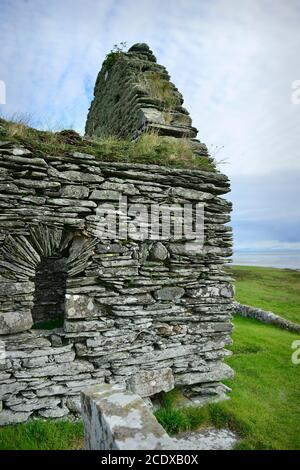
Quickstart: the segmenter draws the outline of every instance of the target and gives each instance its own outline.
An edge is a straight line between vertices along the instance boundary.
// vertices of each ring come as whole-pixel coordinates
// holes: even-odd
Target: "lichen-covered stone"
[[[31,312],[27,310],[24,310],[20,312],[11,311],[5,312],[0,312],[0,335],[4,335],[8,334],[17,333],[21,331],[29,330],[32,326],[33,322]]]
[[[84,199],[88,197],[89,193],[89,188],[85,186],[75,185],[67,185],[62,188],[61,195],[61,197],[65,198]]]
[[[142,397],[148,397],[163,391],[168,392],[174,388],[174,377],[171,368],[166,368],[155,371],[142,371],[136,374],[130,379],[128,383],[129,387],[132,392],[137,394]]]
[[[186,432],[172,438],[165,432],[153,415],[151,402],[127,391],[121,385],[103,385],[84,390],[82,394],[82,415],[85,431],[85,449],[90,450],[165,450],[228,450],[233,448],[238,439],[236,435],[227,429],[218,429],[208,428],[191,433]],[[193,402],[186,400],[188,404]]]
[[[159,300],[177,300],[181,298],[184,294],[185,292],[184,288],[178,287],[163,287],[165,288],[159,290],[155,292],[155,297]]]
[[[0,426],[16,424],[24,422],[26,422],[32,413],[30,412],[14,412],[10,410],[6,409],[3,409],[0,414]]]
[[[93,298],[87,295],[67,294],[65,302],[65,314],[66,318],[71,319],[89,318],[96,317],[101,314],[100,308],[94,303]],[[95,292],[92,286],[91,292]]]
[[[168,256],[168,251],[166,247],[160,242],[156,242],[158,243],[155,243],[150,252],[150,259],[158,261],[164,261]]]
[[[161,449],[170,439],[162,427],[156,420],[144,401],[138,396],[126,391],[119,385],[109,385],[107,384],[84,390],[81,395],[82,405],[82,413],[85,429],[85,449],[90,450],[112,450]]]

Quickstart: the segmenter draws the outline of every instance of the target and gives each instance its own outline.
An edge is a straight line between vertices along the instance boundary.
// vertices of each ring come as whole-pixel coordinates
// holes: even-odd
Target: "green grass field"
[[[300,272],[287,269],[279,269],[259,267],[235,266],[228,269],[228,271],[236,279],[236,300],[242,303],[274,312],[288,320],[300,323]]]
[[[11,426],[0,427],[0,450],[75,450],[83,448],[83,425],[81,422],[61,421],[36,419],[29,422]]]
[[[182,409],[176,408],[178,393],[174,391],[166,394],[161,408],[155,415],[169,432],[173,433],[182,430],[194,429],[210,424],[219,427],[226,426],[236,431],[240,437],[237,449],[300,449],[300,365],[294,365],[291,360],[292,350],[292,341],[300,339],[299,335],[250,319],[237,316],[234,321],[232,356],[226,360],[236,373],[234,379],[226,382],[232,389],[231,400],[201,408],[197,407]],[[295,321],[297,320],[297,308],[300,304],[299,273],[287,270],[280,270],[264,268],[233,267],[232,271],[237,280],[236,287],[238,301],[271,310]],[[36,420],[25,424],[0,428],[0,449],[77,449],[83,446],[82,424],[78,423]]]

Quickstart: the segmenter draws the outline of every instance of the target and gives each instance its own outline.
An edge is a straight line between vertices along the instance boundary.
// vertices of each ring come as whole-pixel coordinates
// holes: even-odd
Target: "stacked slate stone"
[[[230,279],[222,268],[231,255],[232,235],[227,223],[230,219],[231,204],[221,196],[230,190],[228,178],[221,173],[128,163],[101,162],[91,155],[74,152],[63,155],[49,155],[6,141],[0,143],[0,425],[25,421],[31,416],[58,417],[80,412],[79,393],[83,388],[101,383],[121,383],[145,398],[178,387],[187,395],[202,403],[224,397],[227,389],[220,381],[232,376],[232,370],[222,361],[229,353],[225,346],[230,343],[232,300],[233,291]],[[139,44],[105,62],[96,82],[95,95],[87,120],[86,131],[89,136],[111,134],[134,137],[153,128],[165,138],[190,138],[198,153],[207,154],[206,146],[195,140],[196,134],[187,111],[182,106],[182,97],[171,83],[164,67],[158,65],[148,46]],[[179,219],[173,214],[171,234],[166,235],[153,226],[145,237],[137,237],[134,231],[121,232],[137,215],[126,208],[143,204],[148,211],[159,213],[162,207],[178,206],[204,204],[204,246],[195,251],[190,249],[189,238],[175,238],[175,227]],[[119,231],[104,237],[99,230],[99,223],[103,221],[102,205],[107,204],[107,215],[116,218]],[[161,99],[155,98],[154,83],[158,87]],[[128,205],[120,205],[120,196]]]
[[[231,231],[225,224],[229,221],[230,203],[219,196],[229,190],[229,180],[222,174],[188,170],[178,170],[155,166],[100,162],[90,155],[75,153],[65,156],[47,155],[37,156],[29,150],[8,142],[0,142],[0,241],[0,343],[3,347],[0,364],[0,424],[19,422],[37,414],[44,417],[60,417],[79,410],[79,392],[83,387],[104,382],[123,383],[142,396],[151,396],[160,391],[180,387],[189,395],[197,395],[202,402],[225,395],[225,388],[219,381],[231,376],[231,370],[222,360],[228,353],[223,347],[230,343],[232,291],[230,280],[223,272],[223,264],[231,253]],[[205,243],[203,252],[190,254],[184,241],[166,239],[159,241],[127,239],[102,240],[96,237],[97,205],[105,200],[114,203],[120,193],[128,197],[128,205],[138,203],[151,204],[203,202],[205,206]],[[36,317],[36,274],[41,262],[50,259],[64,259],[67,270],[63,327],[51,329],[32,329],[32,325],[41,319]],[[53,312],[45,295],[43,311]]]
[[[196,139],[197,129],[192,126],[192,121],[187,110],[183,106],[183,97],[174,84],[170,81],[170,77],[165,67],[158,64],[155,57],[147,44],[134,44],[127,53],[123,52],[115,53],[112,61],[105,60],[96,80],[94,92],[94,98],[89,111],[86,124],[86,134],[90,136],[102,136],[112,135],[120,137],[130,137],[134,139],[138,138],[142,133],[151,131],[163,136],[167,136],[171,138],[188,138],[196,154],[208,156],[206,145]]]

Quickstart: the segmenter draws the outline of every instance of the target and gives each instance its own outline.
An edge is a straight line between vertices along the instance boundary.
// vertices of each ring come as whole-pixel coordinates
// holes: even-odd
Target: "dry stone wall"
[[[246,317],[253,318],[258,321],[265,323],[274,325],[292,332],[300,333],[300,325],[285,319],[282,317],[270,311],[266,311],[262,309],[247,305],[234,301],[233,304],[233,313],[239,315]]]
[[[225,390],[220,381],[231,376],[233,371],[222,361],[229,352],[223,347],[230,343],[232,298],[231,281],[223,271],[224,262],[231,253],[231,230],[226,224],[230,218],[231,204],[221,196],[229,191],[229,181],[223,174],[188,170],[178,170],[155,166],[99,162],[95,157],[76,152],[63,156],[38,154],[9,142],[0,142],[0,375],[0,424],[26,421],[30,416],[57,417],[78,412],[80,389],[100,383],[121,383],[145,397],[176,386],[182,388],[188,395],[199,395],[205,401],[220,396]],[[168,204],[203,203],[205,210],[205,241],[203,251],[190,253],[184,240],[174,240],[171,236],[158,241],[147,239],[102,239],[97,236],[97,208],[103,201],[115,204],[120,193],[127,197],[128,205],[142,203],[146,206]],[[53,280],[61,270],[65,272],[63,327],[33,330],[32,325],[48,315],[51,321],[59,310],[52,297],[42,294],[43,279],[36,283],[36,272]]]
[[[111,61],[105,60],[96,80],[93,99],[88,115],[86,125],[86,134],[90,136],[103,136],[111,135],[121,137],[127,137],[135,139],[146,131],[151,131],[163,136],[168,136],[174,138],[188,138],[196,153],[208,157],[208,153],[205,144],[199,142],[196,138],[198,130],[192,126],[192,121],[187,109],[183,107],[183,96],[172,82],[165,67],[157,63],[156,58],[147,44],[134,44],[127,52],[115,53]]]

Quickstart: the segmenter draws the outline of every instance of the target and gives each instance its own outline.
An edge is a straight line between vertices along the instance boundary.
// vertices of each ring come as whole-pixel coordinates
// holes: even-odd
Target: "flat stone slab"
[[[152,450],[156,449],[171,450],[231,450],[238,441],[237,436],[231,431],[227,429],[204,428],[196,432],[186,432],[171,438],[158,422],[153,414],[141,397],[135,394],[118,384],[111,385],[103,384],[84,389],[81,393],[81,409],[85,430],[85,449],[90,450]]]
[[[165,449],[176,450],[231,450],[235,445],[238,441],[237,436],[231,431],[227,429],[222,429],[206,428],[201,430],[193,432],[187,432],[178,434],[177,436],[172,438],[170,443],[167,443]]]
[[[84,389],[81,394],[82,414],[85,431],[85,449],[90,450],[138,450],[163,449],[170,440],[168,435],[156,419],[141,397],[130,392],[118,384],[113,385],[103,384]]]

